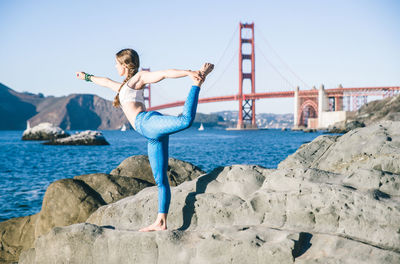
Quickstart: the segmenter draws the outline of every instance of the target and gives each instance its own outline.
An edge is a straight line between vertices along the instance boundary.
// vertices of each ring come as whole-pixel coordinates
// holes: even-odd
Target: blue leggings
[[[168,151],[169,135],[183,130],[191,126],[194,120],[196,112],[200,87],[196,86],[192,86],[189,94],[184,105],[183,112],[178,116],[165,116],[156,111],[142,112],[137,115],[135,122],[136,131],[148,139],[148,155],[154,178],[158,188],[158,213],[168,213],[171,197],[171,193],[167,175],[168,163]]]

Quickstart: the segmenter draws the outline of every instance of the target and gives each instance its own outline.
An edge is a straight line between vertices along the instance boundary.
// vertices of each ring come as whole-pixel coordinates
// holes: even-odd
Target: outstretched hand
[[[84,80],[85,78],[85,72],[76,72],[76,77],[79,79]]]

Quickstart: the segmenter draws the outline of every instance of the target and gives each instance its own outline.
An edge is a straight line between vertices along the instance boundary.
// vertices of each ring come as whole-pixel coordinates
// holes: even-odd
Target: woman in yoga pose
[[[200,71],[183,70],[168,70],[151,72],[145,71],[139,71],[140,62],[138,54],[133,49],[123,49],[116,54],[116,67],[119,75],[126,77],[122,84],[105,77],[96,76],[82,72],[77,72],[77,78],[88,81],[91,81],[98,85],[110,88],[117,93],[114,100],[113,105],[118,108],[120,105],[127,118],[135,130],[148,139],[148,155],[154,178],[158,188],[158,216],[154,223],[146,227],[138,230],[144,232],[162,230],[167,230],[167,218],[171,197],[170,188],[167,175],[168,161],[168,149],[169,135],[178,132],[191,126],[195,117],[200,88],[206,77],[213,69],[214,65],[209,63],[205,63]],[[193,85],[185,102],[182,114],[178,116],[165,116],[158,112],[154,111],[147,112],[145,108],[144,101],[143,89],[146,84],[155,83],[167,78],[179,78],[189,76],[193,81]]]

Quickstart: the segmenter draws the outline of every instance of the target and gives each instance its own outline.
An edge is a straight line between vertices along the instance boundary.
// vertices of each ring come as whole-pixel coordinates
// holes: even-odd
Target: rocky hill
[[[122,124],[128,125],[128,122],[120,108],[114,108],[111,101],[106,100],[95,95],[87,94],[72,94],[64,97],[50,98],[42,102],[37,107],[39,113],[29,120],[32,126],[46,121],[67,130],[105,129],[116,129],[120,128]]]
[[[355,119],[360,122],[362,122],[367,125],[383,120],[400,121],[400,94],[396,96],[370,102],[364,105],[357,111]]]
[[[5,130],[21,130],[26,128],[26,121],[30,121],[31,127],[44,122],[49,122],[56,126],[68,130],[105,129],[118,129],[124,124],[130,126],[121,109],[112,107],[112,102],[91,94],[72,94],[67,96],[59,97],[50,96],[45,97],[41,94],[19,93],[0,83],[0,129]]]
[[[393,121],[400,121],[400,94],[394,97],[390,97],[380,100],[376,100],[363,105],[359,110],[355,112],[353,117],[345,121],[338,122],[328,128],[329,132],[334,133],[346,133],[349,131],[358,127],[362,127],[370,125],[380,121],[386,120]]]
[[[0,83],[0,130],[18,130],[25,129],[27,120],[37,114],[36,105],[44,100],[43,95],[36,95],[25,93],[18,93]]]

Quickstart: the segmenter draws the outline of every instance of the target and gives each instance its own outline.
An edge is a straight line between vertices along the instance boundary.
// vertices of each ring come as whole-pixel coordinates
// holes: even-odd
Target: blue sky
[[[157,70],[173,68],[184,69],[197,69],[206,61],[216,63],[216,68],[205,84],[200,97],[234,94],[238,92],[238,22],[255,22],[256,66],[256,92],[289,90],[298,85],[303,89],[324,84],[327,89],[341,84],[345,87],[376,86],[400,86],[400,0],[355,0],[251,1],[97,1],[44,1],[0,0],[0,82],[15,90],[59,96],[75,93],[92,93],[111,100],[115,94],[108,89],[75,79],[75,71],[83,71],[121,81],[116,72],[114,58],[117,51],[128,47],[137,50],[140,56],[142,66]],[[191,84],[190,78],[163,81],[153,86],[153,105],[184,99]],[[293,99],[269,99],[256,101],[256,112],[289,113],[293,111]],[[223,110],[238,110],[237,102],[201,104],[197,111],[205,113]],[[180,112],[180,107],[162,111],[173,114]]]

